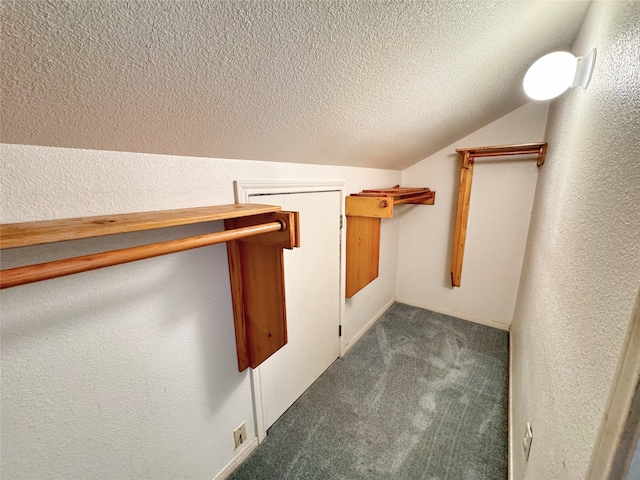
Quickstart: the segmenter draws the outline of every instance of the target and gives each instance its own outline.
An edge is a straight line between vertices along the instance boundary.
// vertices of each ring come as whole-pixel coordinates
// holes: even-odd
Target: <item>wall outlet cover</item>
[[[237,447],[242,444],[247,439],[246,430],[246,426],[244,422],[241,425],[235,429],[233,433],[234,435],[235,448],[239,448]]]

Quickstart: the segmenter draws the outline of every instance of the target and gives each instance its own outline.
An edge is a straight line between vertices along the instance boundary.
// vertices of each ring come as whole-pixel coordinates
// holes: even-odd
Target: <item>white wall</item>
[[[538,171],[535,160],[517,160],[512,157],[501,157],[477,160],[474,168],[468,225],[463,265],[461,288],[451,288],[450,262],[456,211],[460,166],[456,148],[543,141],[547,114],[547,103],[530,103],[512,112],[409,168],[403,172],[403,186],[426,186],[436,191],[435,205],[426,207],[406,206],[398,210],[400,223],[397,292],[397,300],[506,329],[511,324],[528,230],[531,209]]]
[[[254,433],[249,372],[238,373],[225,246],[219,245],[57,279],[2,291],[2,336],[2,477],[20,479],[62,478],[101,479],[213,479],[234,457],[232,430],[244,421],[251,437]],[[1,145],[2,223],[121,213],[233,203],[233,179],[345,179],[347,192],[401,183],[398,171],[168,156],[14,145]],[[5,251],[2,256],[3,268],[55,258],[221,229],[222,222]],[[398,226],[393,220],[382,225],[381,276],[348,303],[343,321],[346,338],[355,335],[394,297]]]
[[[640,267],[640,89],[638,60],[640,56],[640,2],[605,2],[592,5],[573,50],[577,54],[583,54],[593,47],[598,48],[594,74],[588,89],[572,89],[555,101],[550,109],[547,136],[549,147],[547,164],[540,170],[521,282],[512,330],[513,374],[513,470],[515,479],[584,479],[604,411],[638,287]],[[528,464],[523,457],[522,438],[526,421],[532,422],[534,438]]]

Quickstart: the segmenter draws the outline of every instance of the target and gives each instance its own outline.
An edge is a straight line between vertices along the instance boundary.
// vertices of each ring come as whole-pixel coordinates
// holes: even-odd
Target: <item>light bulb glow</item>
[[[547,100],[558,96],[568,89],[573,83],[575,77],[577,65],[577,61],[575,56],[568,52],[563,52],[559,51],[548,54],[537,60],[529,69],[526,74],[523,82],[523,86],[526,94],[531,98],[535,100]]]

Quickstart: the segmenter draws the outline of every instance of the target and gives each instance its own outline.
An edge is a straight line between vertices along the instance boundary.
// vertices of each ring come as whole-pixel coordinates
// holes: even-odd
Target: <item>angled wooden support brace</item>
[[[452,286],[460,286],[463,259],[466,235],[472,180],[474,162],[468,151],[464,151],[461,170],[458,197],[458,204],[456,216],[456,221],[454,233],[454,241],[452,253],[451,268],[451,278]]]
[[[473,171],[474,159],[484,157],[537,154],[537,166],[543,165],[545,160],[547,146],[546,142],[466,148],[456,150],[462,157],[455,228],[451,262],[451,279],[452,287],[460,287],[461,281],[462,267],[466,237]]]

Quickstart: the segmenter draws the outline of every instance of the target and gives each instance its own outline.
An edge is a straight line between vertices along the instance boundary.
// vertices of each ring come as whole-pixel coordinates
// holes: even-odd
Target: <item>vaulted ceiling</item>
[[[588,1],[438,0],[406,1],[332,0],[250,1],[198,0],[2,0],[1,141],[11,143],[194,156],[403,169],[527,102],[520,83],[528,66],[543,53],[570,48],[588,6]]]

